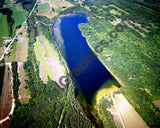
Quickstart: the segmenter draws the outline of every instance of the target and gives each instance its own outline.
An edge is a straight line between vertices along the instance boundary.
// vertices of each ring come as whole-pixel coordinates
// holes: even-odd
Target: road
[[[51,26],[53,24],[47,24],[41,21],[36,21],[35,26],[35,28],[37,24],[40,23],[46,26]]]

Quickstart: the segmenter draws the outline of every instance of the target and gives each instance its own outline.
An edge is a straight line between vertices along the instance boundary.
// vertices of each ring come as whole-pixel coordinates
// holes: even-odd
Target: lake
[[[84,13],[71,13],[73,14],[63,15],[65,16],[60,16],[57,22],[53,25],[52,32],[54,38],[57,44],[63,55],[64,59],[65,59],[72,74],[75,79],[76,86],[80,89],[83,95],[88,103],[92,103],[91,102],[92,97],[97,90],[108,80],[106,79],[112,78],[112,76],[103,65],[95,55],[90,50],[90,48],[87,43],[86,38],[83,37],[80,30],[79,31],[78,25],[81,23],[85,23],[89,25],[90,24],[87,18],[89,16]]]

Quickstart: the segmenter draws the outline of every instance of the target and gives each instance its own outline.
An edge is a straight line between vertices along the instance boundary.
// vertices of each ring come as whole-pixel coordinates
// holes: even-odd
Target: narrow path
[[[35,26],[35,28],[37,24],[40,23],[46,26],[51,26],[53,24],[47,24],[42,21],[36,21]]]

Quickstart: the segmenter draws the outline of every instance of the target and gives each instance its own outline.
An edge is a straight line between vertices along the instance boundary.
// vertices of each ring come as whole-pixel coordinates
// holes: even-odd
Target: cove
[[[71,13],[73,14],[64,15],[59,17],[57,22],[53,25],[52,30],[52,34],[63,56],[66,61],[69,68],[72,73],[72,74],[76,81],[75,80],[76,85],[81,91],[84,97],[89,104],[91,103],[91,99],[94,94],[107,80],[108,79],[112,78],[112,76],[103,65],[99,60],[93,53],[88,45],[86,39],[82,36],[81,32],[78,27],[79,24],[82,23],[90,24],[87,18],[88,16],[87,14],[83,13]],[[75,68],[78,68],[77,71],[75,71]],[[83,63],[86,62],[87,66]],[[75,73],[79,73],[78,75]]]

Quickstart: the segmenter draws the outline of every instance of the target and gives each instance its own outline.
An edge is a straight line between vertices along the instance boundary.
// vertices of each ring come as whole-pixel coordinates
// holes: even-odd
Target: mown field
[[[0,39],[2,39],[2,37],[5,37],[3,36],[8,37],[9,34],[8,29],[7,15],[2,15],[4,14],[0,13],[0,25],[1,23],[0,27],[0,31],[1,29],[0,34]]]
[[[37,8],[38,9],[46,9],[48,7],[48,3],[43,3],[45,4],[39,4]]]
[[[14,24],[15,26],[22,25],[22,24],[26,18],[27,16],[27,11],[23,10],[22,7],[23,6],[18,5],[14,5],[12,6],[13,14],[12,16],[14,20]]]

